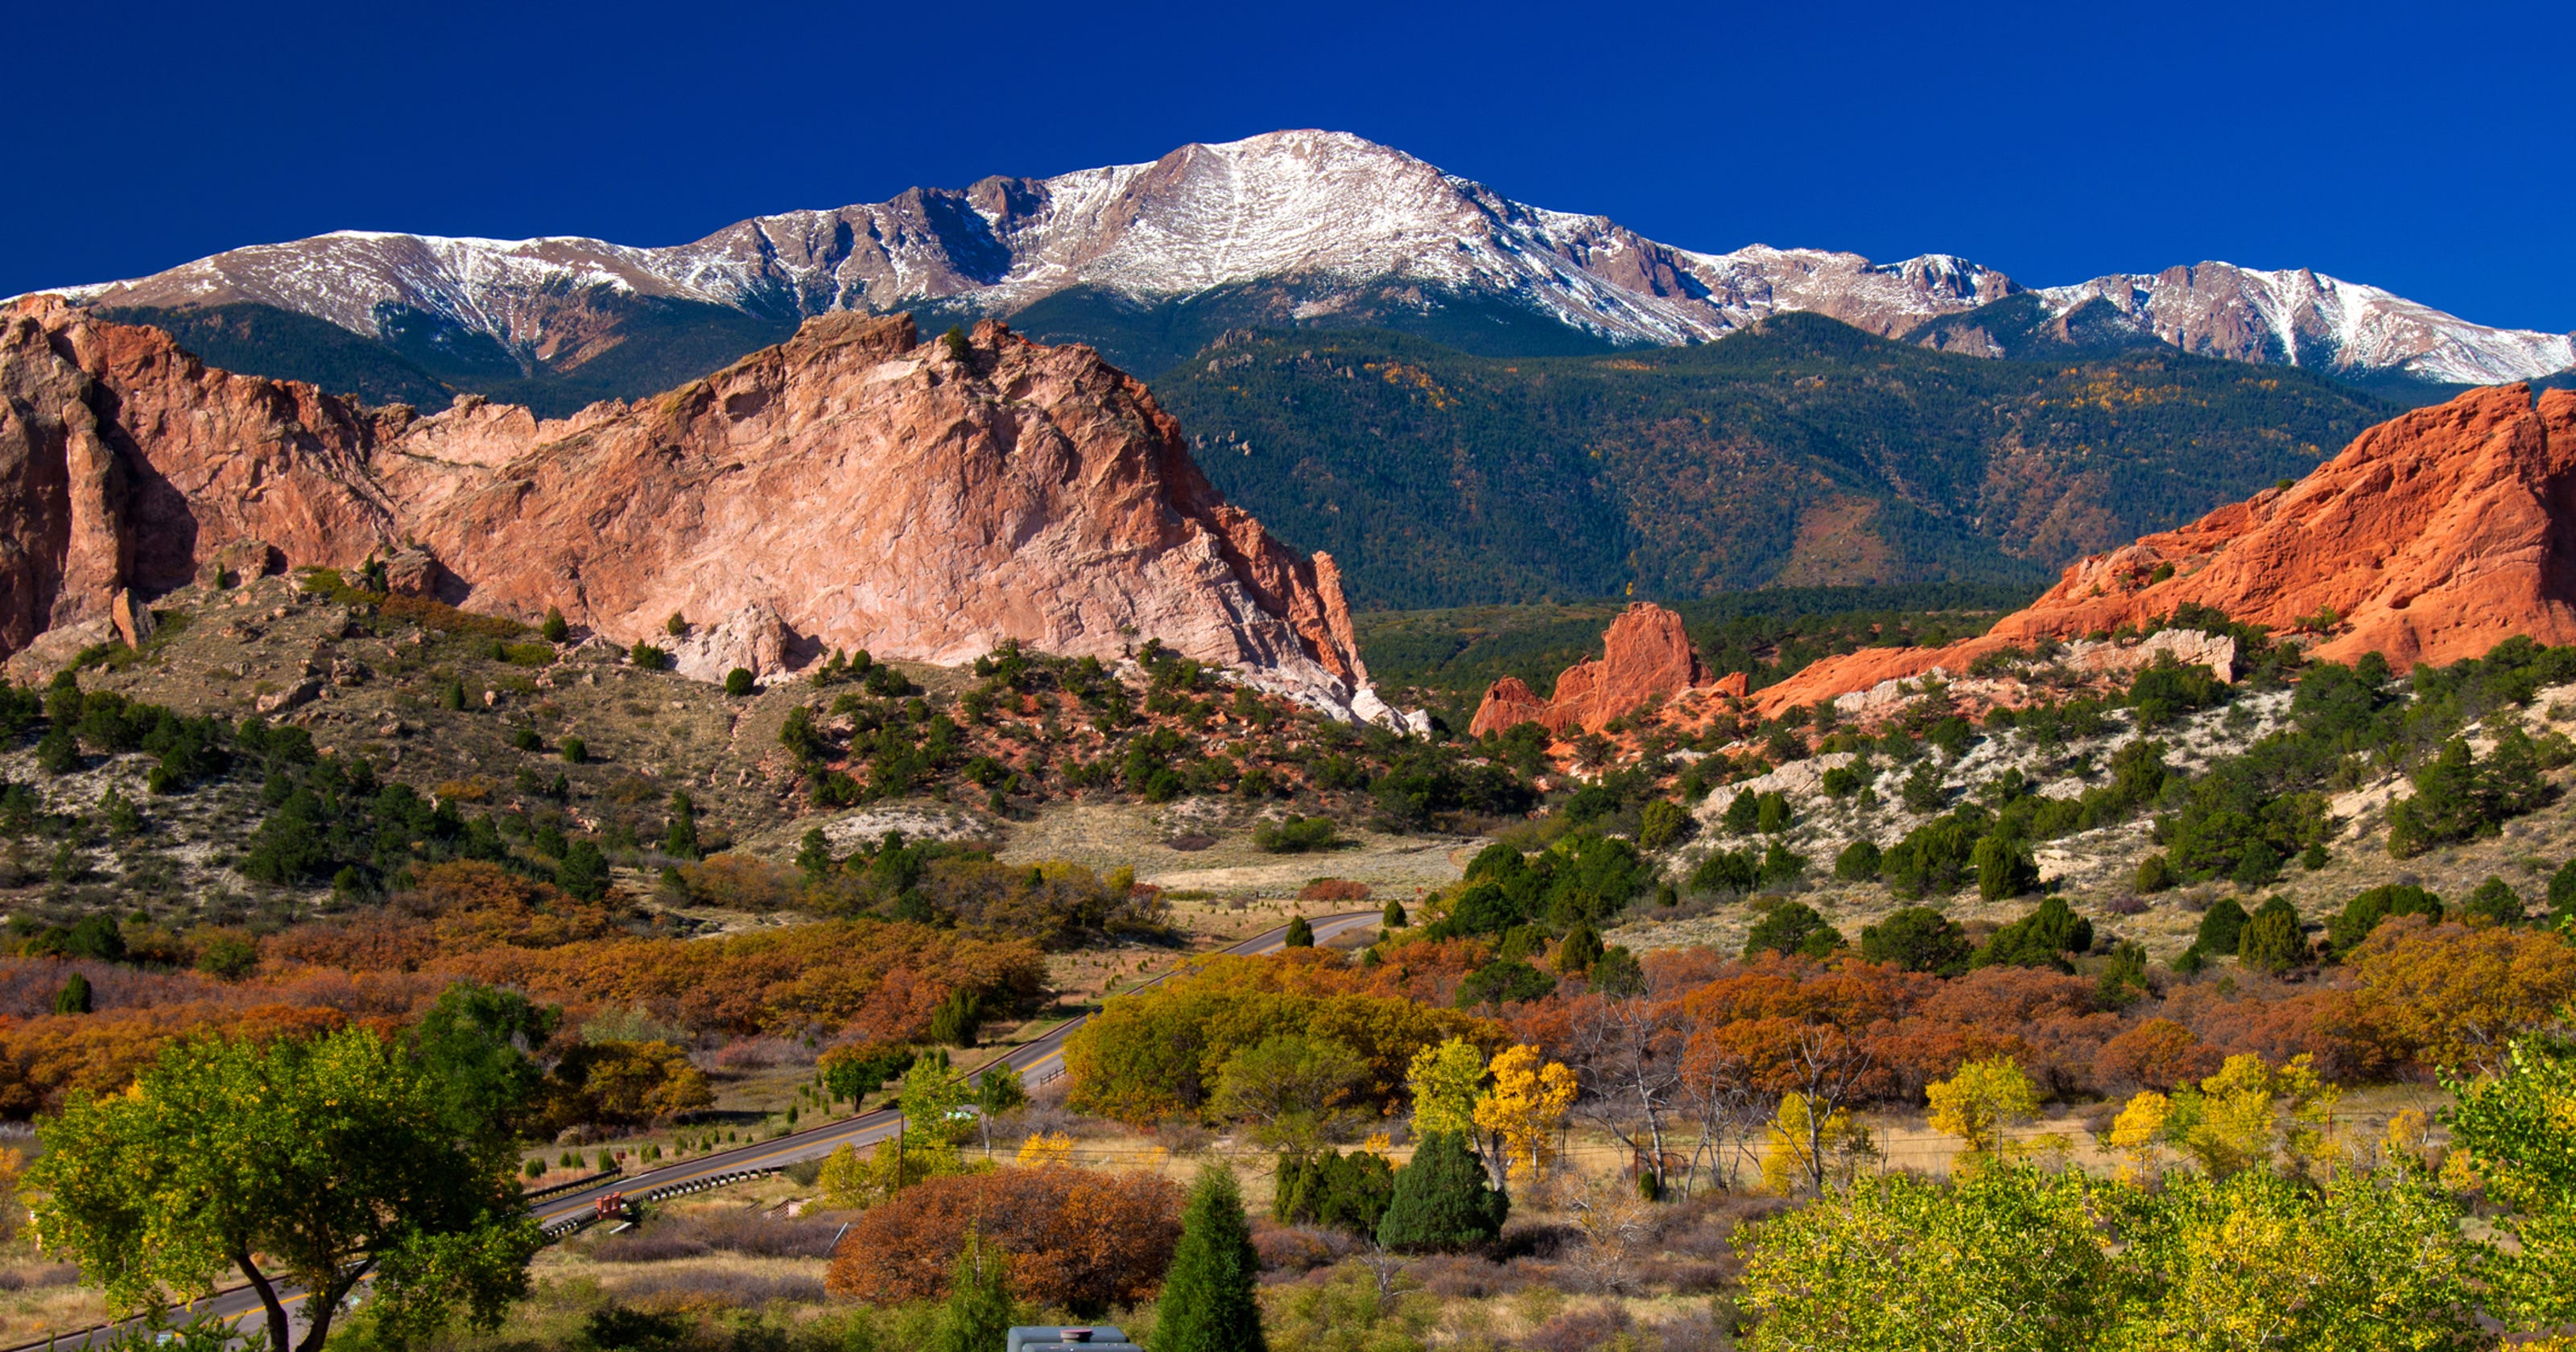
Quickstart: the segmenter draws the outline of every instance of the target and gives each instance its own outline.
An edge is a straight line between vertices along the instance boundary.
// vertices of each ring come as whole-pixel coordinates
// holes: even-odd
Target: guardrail
[[[636,1195],[635,1202],[649,1202],[696,1193],[781,1173],[785,1167],[774,1165],[730,1172],[658,1187]],[[563,1239],[607,1217],[605,1213],[594,1211],[576,1213],[541,1228],[541,1234],[549,1242]]]
[[[523,1194],[522,1201],[532,1202],[593,1186],[602,1182],[624,1177],[625,1171],[621,1168],[595,1173],[591,1175]]]

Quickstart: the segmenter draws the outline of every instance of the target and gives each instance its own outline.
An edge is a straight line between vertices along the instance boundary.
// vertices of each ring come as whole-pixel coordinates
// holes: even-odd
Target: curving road
[[[747,1170],[768,1169],[825,1157],[845,1144],[865,1149],[894,1134],[901,1117],[893,1109],[883,1108],[776,1138],[677,1162],[550,1197],[530,1208],[541,1226],[594,1210],[598,1199],[612,1192],[634,1194]],[[1091,1016],[1082,1015],[991,1063],[1013,1065],[1032,1086],[1061,1072],[1063,1041]],[[255,1336],[265,1311],[254,1291],[245,1285],[227,1288],[189,1307],[188,1314],[210,1311],[236,1324],[248,1318]],[[1310,919],[1318,944],[1380,922],[1381,912],[1372,910]],[[19,1345],[4,1352],[85,1348],[92,1337],[111,1332],[116,1326],[105,1326]],[[1283,925],[1225,948],[1218,953],[1256,955],[1282,949],[1288,927]],[[307,1293],[291,1288],[279,1296],[295,1325],[292,1337],[300,1338],[304,1330],[299,1308]],[[1172,974],[1167,972],[1122,994],[1151,988]]]

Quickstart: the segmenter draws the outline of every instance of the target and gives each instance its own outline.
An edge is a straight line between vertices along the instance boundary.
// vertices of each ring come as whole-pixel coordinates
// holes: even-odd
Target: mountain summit
[[[1159,369],[1226,324],[1377,324],[1415,329],[1490,350],[1705,342],[1784,311],[1823,314],[1876,334],[2000,356],[1999,303],[2023,329],[2098,318],[2095,329],[2211,355],[2454,384],[2538,379],[2576,366],[2569,336],[2486,328],[2376,289],[2302,271],[2260,272],[2214,262],[2031,292],[1997,270],[1938,253],[1880,265],[1856,254],[1758,245],[1709,254],[1649,240],[1604,217],[1533,208],[1399,151],[1349,134],[1301,129],[1178,149],[1155,161],[1035,178],[989,177],[963,189],[914,188],[883,202],[755,217],[688,244],[646,249],[571,236],[509,241],[353,231],[236,249],[143,278],[62,289],[74,301],[163,323],[167,313],[241,307],[290,312],[381,343],[454,388],[490,388],[478,378],[594,375],[587,394],[644,394],[784,336],[802,318],[834,311],[911,311],[927,321],[1001,316],[1042,337],[1087,339],[1129,367]],[[670,362],[634,370],[644,349],[678,343]],[[1196,324],[1138,317],[1165,310],[1198,316]]]

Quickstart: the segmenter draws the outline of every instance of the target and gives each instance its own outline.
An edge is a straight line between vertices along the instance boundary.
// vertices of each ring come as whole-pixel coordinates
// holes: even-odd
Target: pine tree
[[[1409,926],[1409,915],[1400,900],[1390,899],[1382,914],[1382,926],[1386,928],[1403,928]]]
[[[1154,1352],[1265,1352],[1256,1291],[1259,1258],[1253,1249],[1238,1182],[1231,1169],[1219,1163],[1202,1168],[1184,1213],[1183,1232],[1167,1274],[1155,1325]]]
[[[1395,1173],[1393,1194],[1376,1233],[1381,1245],[1397,1250],[1464,1249],[1497,1237],[1510,1208],[1508,1196],[1487,1186],[1485,1171],[1469,1152],[1463,1137],[1445,1132],[1426,1136],[1410,1164]]]
[[[1013,1319],[1007,1256],[982,1242],[978,1233],[971,1229],[952,1273],[951,1288],[940,1315],[932,1346],[934,1352],[993,1352],[1006,1344]]]
[[[1314,944],[1314,934],[1311,925],[1304,916],[1296,916],[1289,924],[1283,942],[1285,948],[1312,948]]]
[[[92,987],[85,976],[78,972],[73,972],[57,995],[54,1004],[54,1012],[59,1015],[86,1015],[93,1011]]]
[[[2282,898],[2276,897],[2266,901],[2248,920],[2239,938],[2238,955],[2243,966],[2277,974],[2305,961],[2308,955],[2299,917],[2295,909]]]
[[[930,1037],[933,1042],[964,1047],[973,1046],[984,1015],[979,993],[965,988],[954,992],[935,1009],[930,1025]]]
[[[665,852],[681,858],[696,858],[701,851],[694,816],[694,802],[684,790],[674,791],[670,803],[670,815],[666,829]]]
[[[1552,963],[1558,972],[1565,974],[1589,973],[1606,951],[1598,934],[1589,923],[1578,922],[1565,934]]]

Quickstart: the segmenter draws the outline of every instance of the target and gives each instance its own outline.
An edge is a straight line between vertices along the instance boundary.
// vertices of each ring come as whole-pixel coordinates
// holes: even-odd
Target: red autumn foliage
[[[2103,1045],[2095,1063],[2102,1087],[2115,1094],[2145,1089],[2164,1091],[2204,1078],[2220,1067],[2222,1056],[2184,1025],[2160,1016],[2128,1026]]]
[[[1169,1179],[1150,1174],[1121,1175],[1054,1164],[927,1180],[864,1213],[837,1247],[826,1277],[832,1295],[879,1304],[942,1298],[970,1227],[985,1244],[1009,1256],[1014,1298],[1091,1317],[1115,1305],[1133,1304],[1153,1294],[1179,1240],[1183,1189]]]

